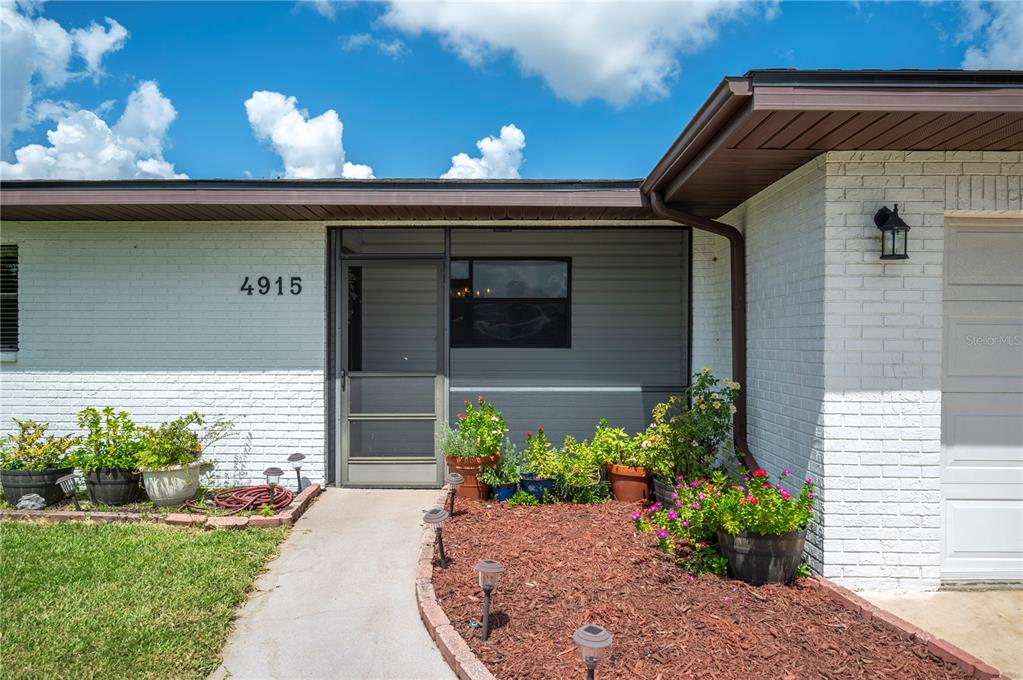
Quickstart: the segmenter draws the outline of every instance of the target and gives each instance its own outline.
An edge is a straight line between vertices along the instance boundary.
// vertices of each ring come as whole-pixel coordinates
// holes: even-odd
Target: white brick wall
[[[693,321],[692,338],[692,365],[695,371],[708,366],[718,377],[731,376],[730,258],[727,239],[695,228],[692,232],[692,317]]]
[[[12,417],[50,421],[55,433],[77,430],[73,415],[86,404],[128,410],[140,423],[153,424],[195,410],[211,416],[235,418],[237,431],[212,449],[219,481],[258,482],[266,465],[282,463],[290,452],[301,452],[310,457],[302,473],[317,482],[324,477],[324,228],[318,224],[218,223],[4,223],[2,240],[19,246],[19,280],[20,348],[15,362],[0,364],[0,429],[9,431]],[[243,276],[302,276],[301,295],[246,295],[239,291]]]
[[[819,477],[818,534],[810,536],[812,565],[825,575],[856,589],[934,590],[940,583],[940,454],[943,224],[945,210],[1021,210],[1021,161],[1019,152],[829,152],[776,183],[722,218],[746,232],[748,266],[750,442],[758,460],[774,474],[784,466]],[[910,230],[909,261],[881,263],[878,232],[871,219],[877,208],[897,202]],[[694,248],[694,273],[722,267]],[[694,299],[694,316],[702,313]],[[694,332],[702,324],[694,317]]]

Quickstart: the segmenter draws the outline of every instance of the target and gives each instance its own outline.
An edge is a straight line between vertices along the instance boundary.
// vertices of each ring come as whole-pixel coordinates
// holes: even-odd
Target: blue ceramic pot
[[[501,502],[508,501],[514,494],[518,488],[518,484],[514,483],[504,484],[491,487],[491,495],[492,499]]]
[[[544,492],[551,492],[555,481],[551,479],[537,479],[531,475],[528,479],[524,474],[520,483],[522,489],[531,495],[539,501],[543,501]]]

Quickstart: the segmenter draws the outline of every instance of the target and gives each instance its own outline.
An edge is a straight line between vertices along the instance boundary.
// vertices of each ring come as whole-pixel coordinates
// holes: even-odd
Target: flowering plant
[[[722,489],[728,485],[725,473],[717,472],[710,477],[687,482],[683,477],[677,478],[669,504],[654,503],[643,511],[633,511],[631,520],[640,531],[656,534],[658,547],[667,554],[675,556],[682,567],[691,573],[711,572],[720,575],[727,574],[727,562],[717,548],[715,532],[709,527],[708,517]]]
[[[458,421],[458,430],[463,440],[475,447],[475,457],[487,457],[498,454],[508,429],[503,416],[491,402],[487,402],[481,395],[478,399],[478,404],[474,404],[467,399],[464,403],[466,412],[457,414]]]
[[[694,375],[685,399],[676,395],[652,409],[653,422],[644,434],[639,435],[640,445],[648,449],[652,470],[661,481],[673,480],[680,475],[690,479],[706,476],[713,467],[719,450],[731,444],[732,418],[735,411],[734,402],[740,388],[739,384],[728,379],[718,380],[707,367]]]
[[[601,419],[595,431],[590,447],[592,451],[594,460],[597,464],[604,465],[610,464],[644,468],[648,467],[652,457],[653,449],[650,443],[645,441],[642,436],[630,437],[623,428],[615,428],[610,426],[606,419]]]
[[[812,517],[814,497],[812,480],[807,478],[796,495],[782,483],[791,475],[789,470],[783,470],[778,482],[772,485],[768,473],[761,468],[751,473],[744,471],[744,483],[732,485],[717,496],[707,518],[708,526],[715,531],[719,529],[733,535],[743,532],[749,532],[764,535],[780,535],[805,528]]]
[[[524,465],[524,453],[519,451],[507,436],[502,443],[499,462],[494,466],[483,468],[478,475],[478,479],[489,486],[495,486],[519,483]]]

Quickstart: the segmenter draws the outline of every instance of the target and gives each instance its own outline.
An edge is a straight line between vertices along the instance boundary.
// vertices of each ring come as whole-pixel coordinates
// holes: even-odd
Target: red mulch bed
[[[615,639],[612,658],[598,669],[597,678],[713,678],[717,679],[890,678],[966,678],[965,672],[929,653],[925,647],[870,623],[810,585],[752,587],[741,582],[707,575],[692,579],[656,549],[650,536],[636,532],[628,519],[633,505],[615,502],[594,506],[557,505],[512,508],[459,499],[456,514],[444,527],[445,547],[452,564],[445,570],[434,568],[435,594],[456,629],[497,678],[584,678],[585,671],[570,634],[580,625],[593,622],[608,627]],[[472,566],[481,558],[498,559],[507,568],[493,597],[490,640],[483,642],[468,622],[481,617],[481,592]]]

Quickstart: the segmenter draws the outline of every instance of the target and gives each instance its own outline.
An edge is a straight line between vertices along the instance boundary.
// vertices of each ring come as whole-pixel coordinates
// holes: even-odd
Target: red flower
[[[457,417],[460,420],[464,420],[466,419],[466,415],[463,413],[459,413],[458,412]]]
[[[764,477],[768,476],[768,474],[765,470],[761,469],[757,469],[753,474],[754,477]]]
[[[532,433],[531,431],[527,431],[527,437],[532,437]]]
[[[542,425],[537,427],[539,432],[543,432],[544,430],[543,426]]]

